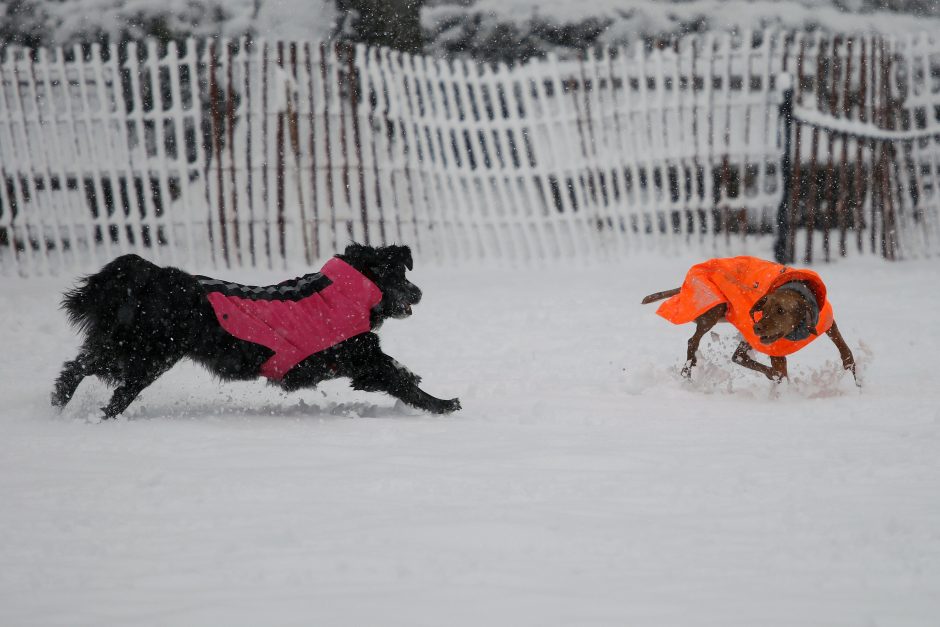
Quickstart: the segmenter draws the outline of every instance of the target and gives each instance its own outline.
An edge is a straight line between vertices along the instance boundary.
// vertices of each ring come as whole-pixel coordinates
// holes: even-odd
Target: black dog
[[[122,413],[145,388],[185,356],[199,363],[223,380],[251,380],[264,375],[287,391],[311,387],[325,380],[347,376],[356,390],[386,392],[408,404],[433,413],[448,413],[460,409],[459,399],[441,400],[418,388],[419,378],[382,352],[375,330],[387,318],[405,318],[421,298],[421,290],[407,279],[404,272],[413,268],[408,246],[371,247],[353,244],[325,265],[322,273],[311,274],[273,286],[250,287],[197,276],[172,267],[159,267],[133,254],[119,257],[66,293],[62,305],[72,322],[86,336],[77,358],[64,364],[52,394],[52,405],[61,407],[68,403],[83,378],[93,374],[116,388],[108,405],[103,410],[105,419]],[[342,330],[350,318],[358,318],[359,328]],[[304,306],[310,308],[312,318],[303,318],[299,313]],[[336,308],[341,318],[330,321],[330,308]],[[292,324],[296,327],[293,337],[283,329]],[[357,314],[353,302],[365,307]],[[271,326],[260,323],[264,317]]]

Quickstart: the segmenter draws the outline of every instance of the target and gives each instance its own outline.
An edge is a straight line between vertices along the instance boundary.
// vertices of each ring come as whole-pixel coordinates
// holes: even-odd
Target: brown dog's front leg
[[[692,337],[688,340],[687,359],[681,371],[682,375],[687,378],[691,377],[692,368],[697,364],[696,354],[702,337],[724,317],[727,309],[727,305],[723,304],[715,307],[701,315],[695,320],[696,324],[696,329]]]
[[[827,334],[836,346],[840,354],[844,369],[849,370],[853,375],[857,384],[856,366],[853,354],[838,329],[837,325],[834,320]]]
[[[769,379],[775,381],[779,381],[786,376],[786,362],[785,358],[772,358],[773,367],[769,367],[750,358],[748,353],[751,349],[750,344],[743,340],[733,354],[732,361],[737,364],[764,374]],[[782,360],[782,365],[778,362],[774,363],[774,359]]]

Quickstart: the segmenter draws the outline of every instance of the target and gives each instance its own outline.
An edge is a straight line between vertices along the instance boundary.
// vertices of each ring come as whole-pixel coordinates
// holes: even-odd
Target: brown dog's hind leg
[[[723,304],[715,307],[701,315],[695,320],[696,324],[696,329],[692,337],[688,340],[687,359],[682,369],[681,373],[685,378],[690,378],[692,369],[697,363],[696,354],[702,337],[718,323],[724,316],[727,309],[727,305]]]
[[[732,361],[737,364],[764,374],[769,379],[773,381],[779,381],[786,376],[786,358],[772,358],[773,367],[769,367],[752,359],[748,354],[752,347],[746,341],[742,341],[735,351],[732,357]],[[782,362],[774,362],[773,359],[782,360]],[[779,371],[782,367],[782,373]]]

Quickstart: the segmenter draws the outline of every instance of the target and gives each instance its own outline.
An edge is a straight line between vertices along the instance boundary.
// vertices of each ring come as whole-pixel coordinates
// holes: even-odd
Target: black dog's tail
[[[669,290],[655,293],[647,296],[642,300],[641,304],[648,304],[674,296],[680,292],[680,288],[676,288]]]
[[[69,322],[87,335],[95,335],[103,329],[113,329],[118,322],[130,322],[122,318],[133,315],[137,304],[155,271],[159,271],[159,267],[136,255],[128,254],[115,259],[103,267],[99,272],[86,276],[72,289],[65,293],[61,305],[68,315]]]

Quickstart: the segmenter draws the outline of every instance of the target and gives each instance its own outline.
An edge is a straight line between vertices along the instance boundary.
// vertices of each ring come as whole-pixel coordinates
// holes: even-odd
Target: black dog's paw
[[[78,385],[79,379],[63,374],[58,377],[54,383],[53,390],[50,395],[50,402],[52,406],[60,409],[66,405],[71,399]]]
[[[459,398],[454,398],[452,399],[439,401],[432,409],[433,413],[440,414],[446,414],[458,411],[462,408]]]

